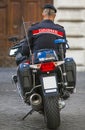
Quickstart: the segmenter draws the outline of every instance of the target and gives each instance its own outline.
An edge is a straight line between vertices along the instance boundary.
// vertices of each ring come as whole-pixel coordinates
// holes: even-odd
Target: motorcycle
[[[13,47],[10,48],[9,56],[14,56],[17,64],[17,75],[13,77],[13,79],[18,89],[20,95],[24,102],[32,107],[32,108],[23,118],[23,120],[30,114],[35,111],[36,111],[43,115],[48,129],[54,129],[56,130],[60,125],[60,110],[65,107],[65,103],[63,101],[65,98],[65,94],[66,92],[71,92],[72,93],[74,91],[76,83],[76,65],[73,59],[71,58],[64,58],[63,55],[63,44],[67,43],[66,42],[65,39],[58,39],[53,42],[57,45],[59,45],[59,50],[61,54],[61,61],[58,57],[55,50],[51,49],[42,49],[37,51],[33,54],[29,55],[30,54],[26,55],[22,52],[22,46],[25,41],[26,43],[26,39],[20,40],[22,41],[16,42],[18,41],[17,37],[13,37],[9,38],[9,41],[16,43]],[[68,97],[69,97],[69,93],[68,93]]]

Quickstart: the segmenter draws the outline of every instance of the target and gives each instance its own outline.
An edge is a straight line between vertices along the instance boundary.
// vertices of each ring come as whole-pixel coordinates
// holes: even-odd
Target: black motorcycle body
[[[23,61],[21,60],[20,61],[17,68],[17,81],[16,83],[20,94],[26,104],[31,105],[33,111],[36,111],[43,114],[48,128],[50,129],[54,129],[56,130],[60,124],[60,113],[59,100],[63,98],[64,90],[71,90],[71,91],[75,88],[76,82],[76,66],[74,61],[72,58],[68,58],[69,60],[63,58],[60,60],[57,55],[55,50],[49,49],[44,49],[36,51],[35,53],[28,57],[29,56],[24,56],[20,51],[20,49],[21,45],[18,46],[16,45],[10,49],[10,55],[12,56],[14,55],[18,61],[23,57],[25,58]],[[59,41],[55,41],[55,43],[61,43],[61,51],[62,50],[62,44],[66,41],[62,41],[62,43],[61,40]],[[61,52],[61,55],[63,55],[63,51],[62,51]],[[71,79],[68,78],[69,76],[70,75]]]

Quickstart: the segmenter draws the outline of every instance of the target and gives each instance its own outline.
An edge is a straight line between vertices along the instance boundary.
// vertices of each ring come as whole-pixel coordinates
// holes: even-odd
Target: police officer
[[[56,24],[55,25],[54,21],[56,14],[57,10],[56,9],[53,5],[49,4],[46,4],[43,9],[42,16],[43,16],[43,20],[39,23],[37,23],[30,27],[28,31],[28,34],[30,46],[33,53],[37,50],[44,49],[54,49],[58,55],[59,59],[61,59],[61,56],[59,50],[59,46],[58,46],[53,42],[57,39],[65,39],[66,41],[66,37],[64,27],[60,26],[62,25]],[[66,47],[65,43],[63,46],[64,56],[62,57],[65,57]],[[67,98],[69,97],[69,93],[67,92],[65,92],[64,97]]]
[[[54,23],[54,19],[56,15],[57,10],[56,9],[53,5],[47,4],[46,4],[43,9],[42,16],[43,14],[43,20],[39,23],[37,23],[33,25],[29,28],[28,33],[29,41],[32,52],[33,53],[38,50],[43,49],[52,49],[56,50],[56,51],[59,56],[58,47],[56,45],[55,43],[54,45],[54,40],[59,39],[59,38],[62,39],[62,38],[66,39],[65,31],[63,27],[59,25]],[[23,47],[22,45],[23,53],[27,55],[28,54],[29,56],[29,47],[27,47],[27,42],[24,42],[24,43]],[[22,94],[23,92],[24,94],[24,89],[27,89],[23,87],[25,86],[23,85],[21,85]],[[64,105],[66,104],[62,101],[58,103],[63,106],[62,107],[66,106]],[[68,93],[65,92],[65,97],[68,97]],[[21,73],[21,71],[18,66],[18,72],[20,71]],[[64,51],[65,53],[65,49],[64,47]],[[31,74],[30,75],[31,77]]]
[[[54,21],[56,14],[57,10],[56,9],[53,5],[49,4],[46,4],[43,8],[42,17],[43,15],[43,20],[39,23],[34,24],[34,25],[29,28],[28,33],[30,45],[32,52],[35,52],[36,50],[43,49],[52,49],[56,50],[56,51],[59,56],[58,45],[57,47],[55,43],[54,45],[54,40],[63,38],[66,39],[66,37],[64,27],[63,27],[60,25],[54,23]],[[65,46],[63,46],[64,48],[64,58],[65,56],[66,49]]]

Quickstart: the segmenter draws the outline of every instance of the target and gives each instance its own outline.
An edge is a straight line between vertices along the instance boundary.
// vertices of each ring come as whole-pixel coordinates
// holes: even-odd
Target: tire
[[[48,129],[56,129],[54,130],[58,129],[56,128],[59,127],[60,123],[60,113],[58,101],[58,97],[56,96],[46,96],[44,99],[44,115],[45,119]]]

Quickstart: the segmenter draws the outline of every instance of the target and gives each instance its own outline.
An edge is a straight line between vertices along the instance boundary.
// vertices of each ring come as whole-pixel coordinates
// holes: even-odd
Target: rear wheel
[[[47,124],[47,127],[50,129],[55,129],[56,130],[56,129],[60,124],[60,114],[58,101],[58,97],[56,96],[46,96],[44,99],[44,108],[45,120]]]

